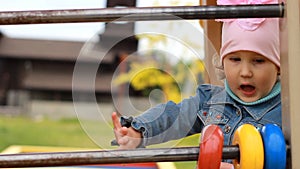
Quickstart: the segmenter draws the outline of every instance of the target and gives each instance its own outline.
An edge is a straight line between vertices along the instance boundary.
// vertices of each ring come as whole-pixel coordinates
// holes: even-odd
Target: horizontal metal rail
[[[118,21],[136,21],[159,20],[177,20],[181,18],[184,19],[212,19],[235,18],[260,18],[279,17],[283,17],[284,13],[284,4],[265,4],[261,5],[237,5],[215,6],[195,6],[163,7],[140,7],[118,8],[108,8],[86,9],[57,10],[24,11],[10,11],[0,12],[0,25],[33,24],[60,23],[92,22],[108,22],[117,20]]]
[[[39,167],[62,166],[87,165],[96,164],[106,164],[129,163],[154,162],[196,161],[198,161],[199,147],[179,147],[177,148],[154,148],[126,150],[119,150],[87,151],[68,152],[36,153],[7,154],[0,155],[0,167],[3,168],[30,167]],[[223,146],[223,159],[234,159],[239,157],[239,148],[236,146]]]

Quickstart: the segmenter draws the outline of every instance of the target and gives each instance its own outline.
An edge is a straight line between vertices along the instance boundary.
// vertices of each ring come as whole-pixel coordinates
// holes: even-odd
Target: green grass
[[[12,145],[22,145],[45,146],[50,146],[88,148],[100,148],[85,132],[77,119],[66,119],[57,121],[49,120],[44,120],[36,121],[31,119],[19,117],[4,117],[0,116],[0,151],[2,151],[6,148]],[[172,141],[167,143],[154,146],[152,147],[179,146],[197,146],[199,137],[198,135],[186,138],[179,141]],[[100,138],[105,138],[105,135],[110,136],[103,142],[110,142],[112,135],[112,130],[107,128],[107,124],[103,123],[97,123],[97,129],[99,126],[100,132],[95,130],[95,134],[99,132]],[[194,169],[196,162],[175,162],[177,168]],[[92,125],[94,123],[88,123]]]
[[[96,144],[85,134],[77,120],[50,121],[51,120],[35,121],[30,119],[17,117],[12,118],[6,117],[0,117],[0,151],[11,145],[27,145],[50,146],[56,146],[79,147],[88,147],[97,148]]]

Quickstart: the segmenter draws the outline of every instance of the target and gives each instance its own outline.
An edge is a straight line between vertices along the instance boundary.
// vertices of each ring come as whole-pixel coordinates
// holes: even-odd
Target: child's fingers
[[[112,118],[113,124],[115,129],[120,129],[122,127],[116,112],[113,112],[112,114]]]
[[[119,145],[122,146],[129,148],[128,147],[128,143],[129,143],[131,138],[130,137],[129,135],[128,137],[128,132],[129,132],[127,127],[122,127],[119,131],[121,135],[121,136],[118,141]]]
[[[136,138],[133,138],[129,136],[125,136],[121,138],[120,138],[118,142],[119,144],[119,149],[133,149],[137,147],[140,143],[140,140]]]
[[[128,128],[126,127],[122,127],[120,131],[123,136],[124,136],[128,134]]]
[[[127,137],[123,137],[118,140],[118,144],[121,146],[127,146],[128,142],[129,142],[129,138]]]
[[[119,145],[119,149],[129,149],[136,148],[139,144],[140,140],[136,141],[137,136],[136,136],[138,132],[131,128],[123,127],[120,122],[119,117],[118,117],[116,112],[113,112],[111,118],[112,116],[112,119],[114,127],[114,133],[117,141]],[[142,136],[138,136],[139,138]]]
[[[222,162],[220,168],[221,169],[234,169],[234,166],[232,164],[228,163]]]

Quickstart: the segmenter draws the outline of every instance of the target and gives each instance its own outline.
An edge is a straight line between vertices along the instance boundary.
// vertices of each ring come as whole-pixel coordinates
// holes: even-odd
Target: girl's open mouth
[[[254,86],[250,85],[240,85],[240,90],[241,90],[243,94],[250,96],[254,94],[255,92],[256,91]]]

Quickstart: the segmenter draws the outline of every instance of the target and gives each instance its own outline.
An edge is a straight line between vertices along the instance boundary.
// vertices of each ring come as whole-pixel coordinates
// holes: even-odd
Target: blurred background
[[[155,104],[171,100],[178,102],[184,98],[193,95],[197,85],[204,82],[205,67],[203,62],[204,56],[204,44],[205,36],[198,20],[181,21],[148,21],[131,23],[123,22],[99,23],[81,23],[18,25],[0,26],[0,147],[1,151],[12,145],[25,145],[112,149],[117,147],[110,146],[110,141],[114,139],[110,115],[113,111],[117,111],[120,115],[133,116],[138,115]],[[178,6],[199,5],[199,0],[106,0],[53,0],[49,1],[43,0],[11,1],[1,0],[0,10],[4,11],[101,8],[110,7]],[[196,136],[190,139],[177,141],[157,146],[197,146],[199,138]],[[190,163],[193,168],[194,163]]]

